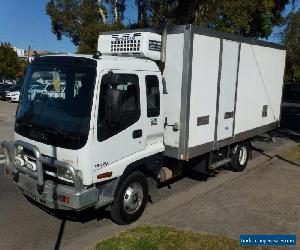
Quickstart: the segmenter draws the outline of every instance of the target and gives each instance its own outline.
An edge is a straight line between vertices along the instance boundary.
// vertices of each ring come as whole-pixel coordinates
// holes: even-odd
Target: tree
[[[150,6],[151,17],[150,25],[161,23],[164,18],[168,18],[170,23],[175,24],[195,24],[203,27],[207,27],[222,31],[238,34],[249,37],[267,37],[271,34],[273,27],[282,23],[283,19],[281,16],[283,10],[289,0],[214,0],[209,1],[205,0],[160,0],[152,0]]]
[[[78,51],[82,53],[86,53],[91,52],[96,48],[97,38],[100,30],[104,29],[105,25],[103,22],[100,12],[102,10],[102,3],[97,1],[89,0],[78,1],[74,0],[51,0],[46,7],[47,14],[51,17],[52,25],[52,32],[56,35],[58,40],[61,40],[63,35],[71,39],[74,45],[78,46]]]
[[[103,5],[103,0],[98,0],[98,8],[100,16],[104,25],[108,24],[107,23],[106,11]]]
[[[19,66],[19,59],[17,54],[11,46],[7,43],[1,43],[0,46],[0,79],[1,77],[4,81],[7,79],[14,79],[18,70]]]
[[[283,33],[283,43],[285,44],[287,51],[287,60],[286,73],[288,80],[292,82],[296,81],[300,81],[300,10],[297,10],[299,11],[290,14],[287,18],[287,23]]]
[[[169,25],[184,24],[194,24],[218,30],[250,37],[262,38],[270,35],[274,26],[281,24],[283,20],[281,13],[289,0],[213,0],[209,1],[205,0],[135,0],[138,12],[138,22],[130,27],[139,27],[139,28],[160,26],[168,20]],[[78,52],[90,53],[95,51],[99,32],[109,30],[116,30],[125,28],[123,21],[126,4],[126,0],[51,0],[47,5],[47,14],[51,17],[52,23],[52,30],[60,40],[63,35],[69,37],[78,48]]]
[[[215,20],[216,29],[227,32],[238,34],[249,37],[263,38],[267,38],[272,32],[274,26],[281,24],[284,20],[281,15],[282,11],[283,11],[285,6],[290,1],[286,0],[254,0],[250,1],[230,0],[221,0],[213,20]]]
[[[125,0],[56,0],[52,0],[47,3],[46,8],[47,15],[50,15],[52,26],[52,32],[56,35],[58,40],[62,39],[62,35],[70,38],[74,45],[78,46],[78,53],[92,53],[96,51],[99,33],[109,30],[115,30],[123,28],[125,27],[122,23],[125,9]],[[108,18],[107,4],[111,9],[114,14],[113,20],[109,23]]]
[[[148,0],[135,0],[135,3],[137,7],[137,22],[136,26],[139,28],[149,27],[149,12],[151,8],[151,4],[152,2]]]
[[[110,5],[111,12],[113,13],[113,23],[121,23],[123,21],[124,17],[124,13],[126,8],[125,4],[125,0],[106,0],[106,3]]]
[[[17,78],[21,78],[25,76],[24,75],[25,71],[28,66],[29,62],[28,61],[23,59],[19,59],[18,65],[18,69],[16,75]]]

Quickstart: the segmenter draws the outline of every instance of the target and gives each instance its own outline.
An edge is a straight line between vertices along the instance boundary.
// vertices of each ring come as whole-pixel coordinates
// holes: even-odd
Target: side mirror
[[[114,127],[119,125],[121,118],[121,91],[117,89],[108,89],[106,93],[106,98],[105,109],[107,116],[107,120],[110,127]]]

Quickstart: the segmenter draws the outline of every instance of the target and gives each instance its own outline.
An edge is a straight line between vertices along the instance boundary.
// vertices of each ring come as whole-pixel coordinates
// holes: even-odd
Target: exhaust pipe
[[[166,53],[167,37],[167,25],[165,22],[165,24],[162,31],[162,42],[161,57],[161,61],[164,65],[166,61]]]
[[[164,21],[163,28],[162,27],[161,42],[161,49],[160,62],[158,62],[158,65],[162,74],[163,74],[165,68],[166,56],[166,52],[167,38],[168,28],[167,21]]]

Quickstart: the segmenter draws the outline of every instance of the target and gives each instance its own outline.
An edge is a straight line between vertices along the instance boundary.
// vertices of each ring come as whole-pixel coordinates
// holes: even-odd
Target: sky
[[[26,49],[30,45],[33,50],[47,50],[53,52],[67,52],[71,53],[76,51],[76,48],[68,38],[64,37],[59,42],[51,30],[51,22],[50,17],[46,15],[45,7],[48,0],[0,0],[0,42],[10,42],[14,47]],[[125,22],[133,23],[136,21],[137,11],[135,5],[135,0],[126,0],[127,4],[127,8],[125,14]],[[275,42],[279,42],[277,33],[281,30],[275,28],[273,33],[268,40]],[[300,8],[300,0],[296,0],[296,9]],[[291,11],[291,6],[288,6],[284,13],[286,14]]]
[[[46,7],[47,0],[0,0],[0,42],[10,42],[14,47],[26,49],[30,46],[33,50],[47,50],[53,52],[67,52],[71,53],[76,51],[76,48],[68,38],[64,37],[59,42],[51,30],[51,22],[50,18],[46,13],[45,5]],[[136,18],[136,9],[134,4],[135,0],[127,0],[128,4],[128,8],[125,14],[127,22],[134,22]]]

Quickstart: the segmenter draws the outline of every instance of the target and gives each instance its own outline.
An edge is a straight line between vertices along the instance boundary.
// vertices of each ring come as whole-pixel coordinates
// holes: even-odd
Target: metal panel
[[[216,109],[215,124],[214,141],[217,141],[217,130],[218,126],[219,112],[219,108],[220,90],[221,73],[222,71],[222,64],[223,46],[223,39],[221,39],[220,42],[219,60],[218,80],[217,85],[217,94],[216,105]]]
[[[235,129],[234,133],[239,133],[268,124],[279,121],[280,111],[280,107],[282,92],[285,58],[285,51],[269,48],[246,44],[241,44],[239,76],[239,80],[237,92],[237,98],[235,118]],[[262,117],[262,110],[264,105],[268,105],[267,117]]]
[[[279,44],[274,43],[261,40],[254,39],[241,36],[230,33],[228,33],[222,32],[207,28],[196,26],[195,27],[195,34],[210,36],[219,38],[224,39],[240,42],[248,44],[257,45],[264,47],[268,47],[277,49],[281,50],[285,50],[286,49],[285,46],[283,46]]]
[[[189,130],[189,137],[188,146],[191,147],[204,144],[214,140],[214,134],[216,110],[217,91],[217,87],[220,56],[220,39],[196,34],[194,37],[193,52],[192,73],[191,88],[190,107]],[[209,115],[209,121],[205,124],[198,126],[199,117],[204,117]]]
[[[165,148],[164,155],[168,157],[170,157],[176,159],[180,159],[179,153],[179,149],[176,147],[174,147],[166,145]]]
[[[188,151],[189,159],[186,160],[188,160],[193,158],[204,154],[214,150],[217,150],[223,147],[246,140],[250,139],[256,136],[273,130],[279,126],[278,122],[276,122],[261,127],[255,128],[251,130],[240,133],[231,138],[218,142],[209,142],[204,144],[189,148],[189,153]],[[176,156],[175,153],[174,156]]]
[[[236,113],[237,97],[238,86],[239,81],[239,77],[240,61],[241,46],[241,42],[239,45],[238,60],[237,70],[236,79],[235,97],[234,102],[234,112],[233,123],[232,136],[234,136],[235,126],[236,117]]]
[[[218,107],[218,116],[217,120],[216,127],[217,134],[215,134],[215,141],[223,140],[227,138],[232,137],[233,133],[233,121],[234,123],[233,114],[235,106],[236,85],[238,65],[239,43],[233,41],[223,40],[222,63],[221,75],[220,79],[219,88],[219,99],[217,103]]]
[[[180,131],[179,150],[180,156],[183,160],[187,158],[189,131],[190,104],[191,86],[192,67],[193,47],[193,38],[194,34],[193,29],[191,25],[185,27],[186,29],[184,35],[184,41],[183,64],[182,82],[181,97],[181,102],[180,125]]]
[[[240,133],[231,138],[218,142],[216,142],[213,149],[215,150],[223,147],[229,145],[242,141],[249,139],[256,136],[270,131],[276,129],[274,128],[278,128],[278,122],[275,122],[273,123],[259,127],[246,131]]]
[[[166,82],[168,93],[163,96],[165,105],[165,116],[169,125],[180,124],[181,104],[181,100],[182,76],[184,65],[183,67],[184,58],[183,60],[184,40],[184,33],[178,34],[172,34],[168,35],[167,43],[166,60],[166,66],[164,72],[164,77]],[[174,131],[172,126],[166,126],[164,130],[164,142],[166,146],[170,146],[172,147],[179,148],[179,143],[180,131]]]

